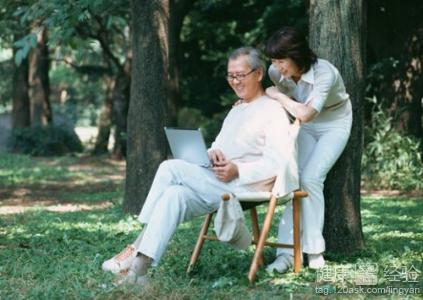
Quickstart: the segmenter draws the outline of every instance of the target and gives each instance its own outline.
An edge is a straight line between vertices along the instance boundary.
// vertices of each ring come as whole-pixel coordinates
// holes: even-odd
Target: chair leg
[[[213,214],[214,213],[209,213],[206,217],[201,229],[194,249],[191,257],[189,265],[187,269],[187,273],[190,273],[193,267],[198,259],[199,256],[203,245],[205,240],[204,237],[207,234],[208,230]]]
[[[258,220],[256,207],[254,207],[250,209],[250,213],[252,225],[252,228],[254,240],[256,244],[256,250],[257,248],[257,244],[259,240],[260,232],[259,234],[260,230],[258,224]],[[259,260],[259,265],[263,265],[264,263],[264,259],[262,254]]]
[[[256,249],[250,269],[248,277],[250,284],[254,283],[256,278],[256,274],[259,267],[260,266],[259,261],[263,253],[263,249],[271,226],[271,223],[276,206],[277,202],[277,199],[274,195],[270,200],[267,213],[264,222],[259,238]]]
[[[300,202],[301,198],[297,197],[294,197],[293,202],[293,228],[294,250],[294,272],[296,273],[300,272],[301,268],[301,247],[300,242],[301,244],[300,237]]]

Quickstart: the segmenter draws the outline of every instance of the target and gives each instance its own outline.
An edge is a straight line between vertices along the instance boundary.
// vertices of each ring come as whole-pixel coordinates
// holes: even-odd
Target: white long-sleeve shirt
[[[352,112],[350,104],[349,96],[346,91],[342,78],[336,67],[326,60],[322,59],[318,59],[316,63],[312,65],[306,73],[302,74],[300,80],[296,83],[290,78],[285,78],[274,65],[270,66],[268,72],[270,78],[279,91],[301,103],[305,104],[309,104],[319,113],[312,122],[326,122],[332,120],[349,116]]]
[[[298,176],[295,143],[296,136],[293,132],[286,112],[279,103],[265,95],[249,103],[243,103],[232,108],[224,121],[220,132],[213,143],[210,149],[220,149],[227,159],[236,164],[238,168],[239,178],[235,179],[239,185],[251,185],[254,190],[268,190],[273,184],[275,177],[283,173],[282,184],[278,189],[279,194],[284,195],[298,188]]]

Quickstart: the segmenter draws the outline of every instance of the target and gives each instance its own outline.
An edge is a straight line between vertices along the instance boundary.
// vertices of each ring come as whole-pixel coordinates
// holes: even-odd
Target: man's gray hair
[[[262,58],[260,52],[256,49],[252,47],[242,47],[233,51],[229,56],[228,60],[232,60],[236,59],[241,56],[247,56],[247,59],[248,63],[252,69],[261,69],[265,75],[266,70],[266,64]]]

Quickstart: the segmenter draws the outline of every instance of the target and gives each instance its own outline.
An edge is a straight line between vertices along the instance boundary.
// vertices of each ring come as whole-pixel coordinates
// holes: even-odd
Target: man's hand
[[[215,149],[208,151],[208,154],[209,158],[213,165],[217,165],[218,163],[222,163],[226,161],[226,159],[222,151],[218,149]]]
[[[215,165],[212,169],[215,175],[218,179],[219,180],[223,182],[228,182],[238,177],[239,176],[238,169],[237,165],[233,163],[230,161],[226,161],[215,164]]]
[[[274,86],[270,87],[268,87],[265,92],[266,92],[266,94],[270,97],[275,99],[278,100],[280,95],[283,94]]]

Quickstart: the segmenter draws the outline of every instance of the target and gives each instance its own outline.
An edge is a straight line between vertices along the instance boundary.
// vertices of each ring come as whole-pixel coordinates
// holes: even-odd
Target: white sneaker
[[[289,268],[293,266],[294,260],[293,256],[289,254],[285,253],[278,256],[273,263],[267,266],[266,269],[267,272],[271,273],[275,271],[279,273],[283,273],[287,271]]]
[[[325,266],[325,261],[322,254],[308,254],[309,266],[309,268],[314,269],[319,269]]]
[[[134,246],[135,245],[128,245],[126,248],[116,255],[110,259],[105,261],[102,265],[102,269],[105,271],[109,271],[115,274],[124,274],[128,272],[129,268],[130,267],[133,260],[136,256],[136,252],[137,252]]]

